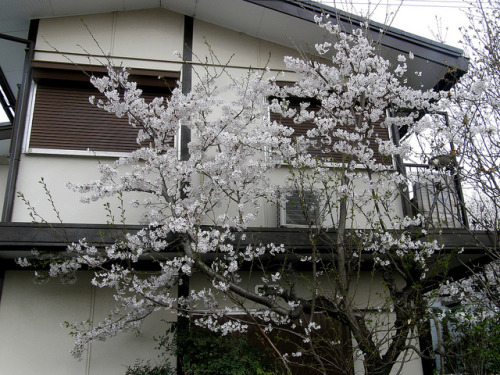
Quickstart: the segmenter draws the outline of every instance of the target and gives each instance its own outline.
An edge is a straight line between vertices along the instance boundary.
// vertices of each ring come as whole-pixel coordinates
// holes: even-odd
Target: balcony
[[[406,194],[407,201],[407,210],[410,215],[415,215],[420,214],[424,217],[424,221],[423,225],[432,228],[467,228],[467,219],[464,207],[463,198],[459,177],[455,168],[438,168],[425,164],[404,164],[404,165],[409,182]]]

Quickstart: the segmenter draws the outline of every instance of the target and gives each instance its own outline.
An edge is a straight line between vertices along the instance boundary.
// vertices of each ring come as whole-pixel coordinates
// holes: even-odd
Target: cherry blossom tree
[[[356,365],[367,374],[387,374],[421,353],[416,340],[429,312],[426,292],[442,280],[449,255],[443,254],[439,243],[428,239],[421,216],[405,217],[400,209],[406,178],[395,166],[409,153],[409,147],[393,141],[389,134],[418,123],[422,111],[433,112],[437,94],[413,89],[405,85],[406,59],[413,56],[400,56],[397,62],[389,62],[380,57],[363,24],[349,35],[332,22],[317,19],[331,40],[316,46],[317,55],[284,59],[288,69],[296,72],[296,83],[282,86],[268,72],[251,71],[244,75],[227,79],[228,69],[199,71],[199,82],[188,95],[175,88],[171,96],[146,103],[135,83],[129,82],[127,70],[110,67],[108,76],[91,80],[106,99],[95,101],[98,106],[118,116],[127,116],[131,125],[140,128],[138,142],[144,146],[111,164],[101,164],[99,180],[69,187],[83,194],[83,201],[99,201],[115,195],[138,193],[131,204],[142,207],[144,230],[126,234],[111,245],[89,243],[84,239],[67,247],[71,257],[51,263],[50,276],[68,275],[87,267],[95,271],[93,286],[113,288],[118,305],[101,324],[69,323],[75,338],[74,356],[78,357],[90,341],[102,340],[125,331],[140,330],[142,321],[155,311],[165,309],[189,318],[194,324],[225,334],[257,331],[272,354],[280,358],[284,374],[305,367],[318,374],[347,373]],[[303,237],[308,249],[296,249],[283,242],[263,241],[255,225],[259,212],[271,206],[279,211],[294,195],[305,224],[294,233]],[[181,161],[173,144],[181,126],[190,128],[189,158]],[[188,295],[177,296],[177,286],[188,278],[205,281],[190,284]],[[140,271],[144,259],[155,263],[157,272]],[[308,128],[303,133],[296,130],[302,124]],[[33,260],[25,259],[19,261],[27,266]],[[282,343],[293,344],[284,350]]]

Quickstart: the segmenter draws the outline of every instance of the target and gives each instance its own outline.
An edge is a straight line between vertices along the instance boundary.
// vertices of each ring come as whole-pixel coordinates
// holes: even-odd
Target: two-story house
[[[13,260],[35,249],[57,253],[65,248],[67,240],[74,242],[81,238],[98,239],[106,230],[107,214],[101,203],[79,204],[79,195],[66,188],[66,182],[82,183],[97,178],[97,166],[100,161],[109,161],[135,149],[137,131],[113,116],[90,105],[87,98],[96,93],[83,71],[97,75],[102,73],[108,57],[117,65],[127,66],[146,96],[167,96],[178,84],[186,94],[197,80],[196,69],[215,63],[204,59],[211,51],[234,72],[266,68],[273,72],[287,70],[282,57],[299,55],[298,50],[309,52],[315,43],[322,40],[323,32],[314,22],[314,14],[328,13],[348,30],[355,17],[309,1],[293,0],[158,0],[74,1],[28,0],[21,2],[5,0],[0,5],[0,85],[3,94],[1,100],[11,122],[0,127],[0,196],[4,197],[0,235],[0,373],[14,374],[120,374],[138,358],[152,358],[158,320],[174,321],[177,315],[163,312],[146,322],[141,336],[127,334],[111,339],[109,343],[89,344],[82,361],[76,361],[68,355],[73,340],[59,324],[64,321],[98,321],[104,319],[112,306],[111,292],[90,285],[90,273],[82,273],[75,285],[33,284],[33,270],[21,270]],[[423,75],[407,74],[409,86],[424,89],[447,90],[467,69],[467,62],[461,50],[392,28],[374,23],[369,27],[374,36],[385,30],[379,49],[381,56],[395,62],[399,54],[413,53],[415,58],[408,62],[409,72],[422,71]],[[275,205],[259,212],[255,225],[263,239],[307,249],[307,244],[296,232],[293,223],[279,216]],[[55,236],[51,231],[34,224],[18,191],[22,193],[45,219],[61,232],[61,225],[38,182],[42,177],[47,184],[64,224],[66,239]],[[455,229],[443,232],[443,237],[450,250],[460,244],[471,257],[481,256],[454,234]],[[404,371],[409,374],[422,374],[424,370],[421,360],[413,358]],[[186,134],[181,131],[175,140],[181,158],[188,152]],[[132,210],[125,220],[132,230],[139,228],[138,215]],[[398,211],[412,210],[401,200]],[[293,74],[286,73],[284,80],[293,81]]]

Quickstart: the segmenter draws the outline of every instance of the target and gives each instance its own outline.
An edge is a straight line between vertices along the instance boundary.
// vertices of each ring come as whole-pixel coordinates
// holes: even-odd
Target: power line
[[[407,0],[403,1],[391,0],[385,2],[381,1],[376,3],[372,1],[355,1],[351,2],[333,1],[325,1],[317,0],[318,3],[326,5],[343,7],[353,5],[363,5],[367,6],[370,5],[376,7],[411,7],[434,8],[443,8],[466,9],[473,8],[474,6],[470,4],[463,1],[457,0],[446,1],[442,0]],[[483,9],[493,9],[487,6]]]

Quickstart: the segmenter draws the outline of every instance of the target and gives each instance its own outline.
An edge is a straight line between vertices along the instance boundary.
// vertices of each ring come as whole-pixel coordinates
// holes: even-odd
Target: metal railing
[[[459,178],[455,170],[451,170],[435,169],[426,164],[404,164],[405,169],[408,180],[408,191],[407,198],[409,201],[412,215],[421,214],[425,220],[424,224],[428,224],[436,228],[454,228],[467,227],[467,221],[465,213]]]

